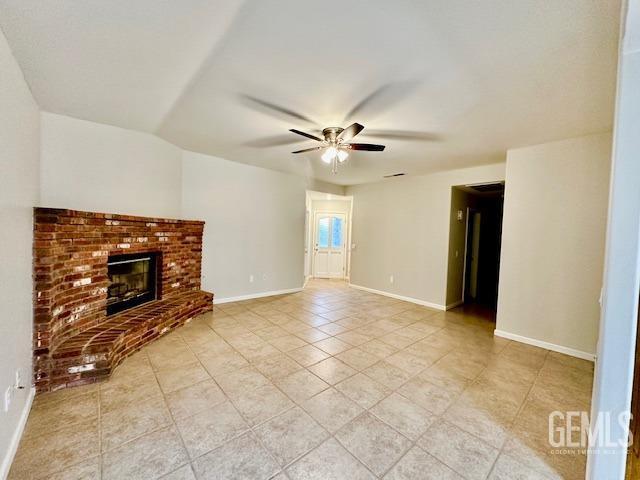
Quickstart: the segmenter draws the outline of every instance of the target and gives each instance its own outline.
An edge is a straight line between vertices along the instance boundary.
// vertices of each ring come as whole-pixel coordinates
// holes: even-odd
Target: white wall
[[[285,290],[303,287],[303,280],[305,193],[307,184],[303,178],[247,165],[193,152],[183,152],[183,217],[205,220],[203,256],[203,288],[215,293],[217,300],[266,292]],[[249,275],[254,275],[254,283],[249,282]]]
[[[42,113],[41,202],[43,206],[102,212],[176,218],[181,215],[181,149],[153,135],[49,113]]]
[[[507,151],[507,161],[497,323],[497,331],[545,342],[574,350],[573,355],[594,354],[598,335],[599,301],[602,278],[610,164],[611,160],[611,134],[600,134]]]
[[[627,454],[628,423],[617,423],[618,414],[630,411],[635,359],[638,306],[638,295],[640,280],[640,164],[638,153],[640,149],[640,67],[640,0],[631,0],[628,4],[625,33],[621,46],[614,137],[614,147],[604,280],[602,313],[598,345],[591,419],[597,418],[598,413],[611,414],[612,422],[609,437],[616,446],[605,451],[595,449],[588,457],[587,478],[591,480],[609,479],[620,480],[624,479]]]
[[[348,187],[345,194],[354,196],[352,243],[356,244],[351,257],[351,280],[352,284],[416,299],[439,308],[444,308],[446,301],[451,187],[456,185],[504,180],[504,163],[442,172],[424,176],[392,178],[382,182]],[[389,283],[390,275],[394,275],[394,284]]]
[[[42,113],[41,180],[41,206],[170,218],[192,218],[206,221],[203,263],[203,285],[219,299],[301,287],[303,259],[297,257],[303,250],[304,227],[298,224],[304,218],[306,188],[336,194],[344,194],[344,187],[255,167],[251,167],[217,158],[183,151],[177,147],[153,135],[49,113]],[[254,283],[248,283],[248,275],[254,275]]]
[[[31,385],[32,333],[32,246],[33,236],[32,209],[38,202],[40,123],[38,108],[2,33],[0,32],[0,136],[0,228],[0,390],[2,406],[6,388],[15,383],[15,371],[19,368],[25,385]],[[0,406],[0,479],[6,475],[18,441],[21,424],[28,412],[31,390],[27,389],[17,391],[7,414]]]
[[[311,178],[307,178],[306,181],[307,186],[307,190],[312,191],[326,193],[343,196],[345,192],[346,187],[317,180]]]
[[[314,213],[317,212],[343,213],[347,216],[350,212],[351,208],[351,200],[312,200],[311,208]]]

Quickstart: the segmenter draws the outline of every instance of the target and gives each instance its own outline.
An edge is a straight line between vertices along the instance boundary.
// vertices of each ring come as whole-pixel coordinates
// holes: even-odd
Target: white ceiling
[[[608,130],[612,125],[620,0],[327,0],[320,2],[296,0],[54,0],[0,0],[0,24],[42,110],[154,133],[186,149],[215,155],[231,160],[304,175],[344,185],[380,180],[383,175],[399,172],[414,174],[503,161],[505,149]],[[358,141],[387,144],[385,152],[353,152],[348,162],[335,177],[316,153],[292,155],[291,150],[313,146],[313,142],[288,132],[289,127],[313,132],[327,126],[345,126],[356,121],[366,126]],[[365,134],[378,130],[424,131],[425,140],[382,139]],[[264,106],[252,98],[300,113],[312,121],[301,120]],[[347,114],[374,91],[374,96],[351,115]],[[300,142],[288,145],[263,146],[291,139]]]

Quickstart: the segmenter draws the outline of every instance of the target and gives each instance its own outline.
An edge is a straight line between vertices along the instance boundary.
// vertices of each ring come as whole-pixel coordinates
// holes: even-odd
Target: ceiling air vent
[[[403,176],[406,174],[404,173],[394,173],[396,174],[385,175],[384,178],[389,178]]]

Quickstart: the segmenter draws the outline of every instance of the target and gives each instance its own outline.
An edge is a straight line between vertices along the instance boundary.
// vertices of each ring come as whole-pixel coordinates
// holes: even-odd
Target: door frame
[[[338,215],[343,216],[345,220],[344,239],[343,268],[343,275],[340,277],[330,277],[337,279],[349,279],[350,253],[351,215],[349,213],[334,211],[319,210],[314,212],[313,219],[313,223],[311,229],[311,235],[309,245],[312,250],[311,255],[311,266],[309,274],[310,278],[325,278],[323,277],[315,277],[315,263],[316,259],[315,250],[317,223],[318,216],[327,215]]]
[[[470,275],[471,262],[470,259],[471,254],[470,247],[471,238],[470,237],[470,225],[474,220],[475,214],[480,212],[476,207],[466,207],[465,228],[465,239],[464,260],[462,282],[462,302],[463,304],[470,299],[467,295],[467,282]]]

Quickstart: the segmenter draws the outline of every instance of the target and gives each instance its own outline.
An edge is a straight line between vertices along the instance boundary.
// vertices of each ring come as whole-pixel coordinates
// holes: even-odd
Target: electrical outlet
[[[392,284],[394,283],[394,276],[392,275],[390,275],[389,279],[389,283]]]
[[[265,272],[262,277],[262,279],[266,281],[267,279],[267,275]]]
[[[249,282],[252,283],[254,282],[254,276],[252,273],[249,277]]]

